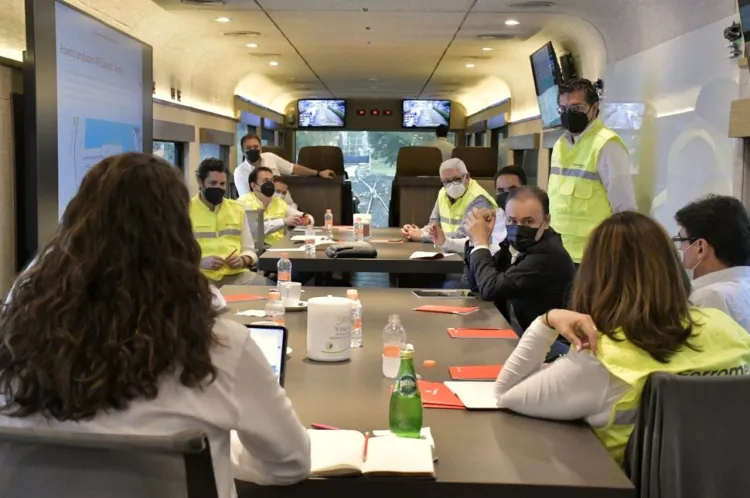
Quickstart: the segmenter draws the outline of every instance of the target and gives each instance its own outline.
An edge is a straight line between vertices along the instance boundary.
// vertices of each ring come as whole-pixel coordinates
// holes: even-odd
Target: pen
[[[313,423],[312,425],[311,423],[311,428],[319,430],[340,430],[336,427],[335,427],[323,424]]]
[[[224,259],[228,259],[232,257],[237,251],[237,249],[235,249]]]
[[[364,463],[367,460],[368,446],[370,436],[370,432],[366,432],[365,435],[364,447],[363,452],[363,457],[362,459]]]

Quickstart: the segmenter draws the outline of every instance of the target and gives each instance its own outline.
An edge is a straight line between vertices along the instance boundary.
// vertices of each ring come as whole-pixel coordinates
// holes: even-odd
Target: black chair
[[[201,431],[187,431],[168,436],[139,436],[107,435],[43,429],[19,428],[0,428],[0,497],[9,498],[218,498],[208,439]]]
[[[625,470],[637,489],[637,497],[644,498],[736,498],[750,495],[750,476],[746,457],[747,449],[750,445],[750,376],[682,376],[655,372],[649,378],[644,388],[635,427],[628,444],[625,457]]]

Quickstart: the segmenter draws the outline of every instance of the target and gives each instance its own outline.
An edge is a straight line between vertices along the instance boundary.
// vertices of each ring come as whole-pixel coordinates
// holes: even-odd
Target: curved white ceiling
[[[736,0],[557,0],[555,6],[540,11],[511,7],[515,0],[228,0],[222,8],[189,7],[175,0],[70,0],[72,4],[154,46],[154,68],[158,96],[167,97],[170,86],[182,90],[183,102],[231,116],[234,93],[281,112],[291,100],[303,97],[439,97],[457,99],[470,114],[512,95],[514,121],[537,113],[528,55],[551,39],[558,50],[569,50],[575,55],[582,75],[593,78],[600,77],[608,60],[618,60],[734,13]],[[25,44],[23,0],[0,0],[0,55],[20,60]],[[482,41],[477,36],[486,33],[513,35],[517,38],[504,41]],[[253,38],[224,36],[225,31],[249,30],[261,33]],[[504,23],[509,17],[520,21],[519,26],[507,27]],[[230,17],[232,22],[220,23],[213,20],[220,16]],[[258,43],[258,48],[246,48],[247,43]],[[268,65],[271,60],[279,62],[278,66]]]

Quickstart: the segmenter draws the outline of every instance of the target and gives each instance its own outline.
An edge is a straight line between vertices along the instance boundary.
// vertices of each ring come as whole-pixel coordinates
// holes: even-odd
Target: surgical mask
[[[286,194],[284,193],[276,192],[275,191],[274,196],[281,199],[285,199],[286,198]]]
[[[697,241],[690,245],[686,250],[678,249],[678,253],[679,259],[683,266],[688,277],[691,281],[694,280],[694,272],[697,267],[703,261],[698,261],[693,268],[685,268],[684,265],[685,257],[685,253],[697,243]]]
[[[245,151],[244,150],[244,154],[246,159],[249,163],[256,163],[260,158],[260,154],[261,154],[260,150],[256,149],[249,149]]]
[[[446,186],[446,192],[449,197],[455,200],[461,198],[465,193],[467,188],[462,182],[457,185],[451,183],[447,188]]]
[[[203,189],[203,195],[206,201],[215,206],[216,206],[222,203],[224,198],[225,193],[225,189],[217,187],[207,187]]]
[[[266,197],[270,198],[270,197],[274,196],[275,192],[275,187],[273,183],[269,181],[260,185],[260,193]]]
[[[522,253],[527,251],[527,250],[538,242],[538,237],[541,238],[541,232],[544,230],[543,225],[539,227],[533,227],[514,225],[506,225],[507,236],[507,240],[513,248]]]
[[[587,114],[580,111],[566,110],[561,113],[561,120],[562,126],[573,134],[580,134],[585,130],[589,123],[589,119]]]

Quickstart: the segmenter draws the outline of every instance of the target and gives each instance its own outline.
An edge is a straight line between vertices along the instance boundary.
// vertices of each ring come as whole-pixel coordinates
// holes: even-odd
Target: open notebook
[[[403,438],[392,436],[370,437],[367,447],[367,458],[363,460],[365,445],[365,436],[358,431],[346,430],[319,430],[309,429],[308,433],[310,438],[312,463],[311,475],[318,477],[334,477],[359,475],[380,476],[400,476],[414,478],[433,479],[435,475],[431,442],[426,439]]]

